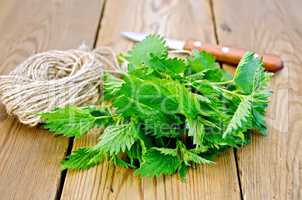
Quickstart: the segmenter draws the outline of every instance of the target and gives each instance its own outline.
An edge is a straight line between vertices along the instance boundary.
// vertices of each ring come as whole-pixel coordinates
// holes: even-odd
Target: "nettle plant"
[[[122,60],[126,60],[128,64],[128,73],[121,73],[117,76],[106,72],[102,77],[103,81],[103,97],[99,105],[83,107],[67,106],[41,115],[45,127],[56,134],[61,134],[67,137],[81,137],[94,128],[99,128],[100,137],[96,146],[78,148],[62,162],[62,169],[84,169],[92,167],[107,159],[120,167],[135,169],[135,174],[150,177],[178,173],[181,178],[185,179],[188,168],[197,164],[212,164],[214,156],[229,148],[237,148],[250,142],[250,133],[256,129],[260,134],[266,135],[265,113],[271,93],[267,86],[271,75],[264,70],[262,61],[251,52],[246,53],[240,62],[233,76],[224,71],[215,61],[214,57],[210,53],[194,51],[191,56],[184,58],[170,58],[165,43],[161,37],[153,35],[148,37],[127,53],[122,56]]]

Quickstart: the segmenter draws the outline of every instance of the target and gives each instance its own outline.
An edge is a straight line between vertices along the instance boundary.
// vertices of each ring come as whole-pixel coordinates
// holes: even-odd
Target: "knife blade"
[[[191,51],[194,49],[201,51],[205,51],[210,53],[214,55],[217,60],[223,63],[234,65],[239,65],[240,60],[247,51],[242,48],[238,48],[227,46],[218,45],[206,43],[202,43],[201,41],[195,40],[187,40],[183,41],[170,38],[165,38],[166,44],[169,49],[178,50],[187,50]],[[271,54],[261,54],[255,53],[255,57],[261,56],[266,70],[272,72],[277,72],[283,68],[283,61],[279,56]],[[126,38],[136,42],[139,42],[145,39],[149,34],[144,33],[130,32],[124,32],[120,33]]]

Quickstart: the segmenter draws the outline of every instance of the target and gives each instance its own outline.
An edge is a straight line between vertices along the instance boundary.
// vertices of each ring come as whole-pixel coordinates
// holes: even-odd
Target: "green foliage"
[[[183,73],[186,69],[187,65],[186,67],[185,61],[179,58],[169,58],[152,56],[152,57],[150,61],[149,66],[161,72],[172,74],[178,74]]]
[[[261,60],[254,55],[257,55],[251,52],[247,52],[241,60],[239,64],[234,77],[234,81],[236,85],[241,91],[242,93],[247,94],[251,94],[258,87],[255,85],[261,85],[263,79],[264,78],[260,76],[263,75],[263,64]]]
[[[189,119],[188,118],[187,125],[189,130],[188,131],[188,136],[192,136],[193,138],[193,144],[200,145],[202,144],[202,140],[205,133],[204,127],[204,123],[202,123],[200,119],[193,120]]]
[[[58,108],[51,112],[47,113],[41,113],[41,119],[46,123],[42,126],[47,129],[48,129],[55,134],[62,134],[68,137],[79,137],[85,134],[94,127],[107,123],[106,117],[106,112],[100,109],[93,107],[89,107],[81,109],[74,106],[68,106],[64,108]]]
[[[97,127],[101,128],[99,140],[95,146],[91,147],[80,148],[67,157],[62,163],[62,169],[82,169],[92,167],[106,159],[118,166],[135,169],[135,174],[150,177],[178,173],[181,179],[184,181],[189,167],[195,164],[213,164],[212,158],[229,148],[237,148],[250,143],[251,130],[258,130],[261,134],[266,135],[265,114],[271,92],[266,88],[271,75],[264,71],[262,61],[250,52],[243,57],[233,77],[221,69],[210,53],[194,51],[192,55],[186,58],[169,58],[163,39],[157,36],[149,36],[121,58],[128,61],[128,73],[122,73],[117,76],[110,74],[103,75],[103,85],[104,101],[97,107],[78,108],[71,106],[40,115],[45,127],[56,134],[62,134],[69,137],[80,137],[93,128]]]
[[[186,181],[186,175],[188,170],[188,166],[186,164],[182,163],[179,167],[178,170],[178,174],[182,181]]]
[[[188,58],[188,62],[190,66],[189,70],[194,73],[199,73],[203,74],[203,78],[213,81],[220,81],[222,78],[224,74],[225,73],[221,70],[220,69],[219,65],[215,60],[214,56],[209,53],[205,52],[206,51],[199,52],[196,50],[194,50],[192,56]]]
[[[106,73],[105,75],[104,73],[103,79],[104,97],[107,100],[109,100],[115,96],[117,96],[116,95],[122,86],[123,82],[122,80],[108,73]]]
[[[61,166],[62,170],[65,169],[87,169],[96,165],[103,161],[106,157],[106,154],[99,149],[94,147],[83,147],[85,148],[80,148],[73,152],[72,153],[72,154],[67,157],[66,160],[62,161]]]
[[[132,64],[137,66],[138,65],[146,64],[147,65],[149,63],[153,56],[160,57],[158,58],[166,57],[168,53],[167,49],[165,45],[165,41],[161,37],[157,36],[148,36],[145,40],[140,43],[139,43],[133,47],[133,49],[129,52],[128,57],[128,61]]]
[[[231,132],[236,131],[241,128],[241,129],[248,130],[246,129],[250,128],[250,120],[251,118],[250,113],[251,115],[252,100],[251,96],[247,96],[245,97],[241,97],[243,98],[232,117],[223,135],[224,136],[231,133]]]
[[[177,170],[181,162],[180,161],[177,156],[170,155],[168,154],[164,154],[159,151],[154,149],[149,149],[143,156],[143,160],[142,164],[139,169],[135,171],[135,174],[138,175],[149,177],[164,175],[170,175],[174,174]]]
[[[111,154],[109,155],[118,154],[121,152],[124,152],[131,149],[131,147],[137,139],[138,137],[137,129],[134,124],[124,124],[118,125],[113,125],[107,126],[100,138],[100,142],[97,144],[98,148],[105,152]]]
[[[188,166],[192,165],[191,164],[191,163],[200,164],[212,164],[213,162],[209,160],[204,158],[200,155],[199,156],[200,152],[198,148],[198,147],[194,149],[187,149],[187,147],[182,142],[178,141],[177,145],[178,151],[179,149],[181,159],[183,163],[184,163]]]
[[[258,131],[263,135],[266,135],[267,131],[265,123],[265,112],[269,102],[269,98],[271,95],[271,91],[270,91],[266,89],[262,89],[264,90],[254,92],[253,97],[254,103],[252,107],[251,113],[253,118],[253,124]]]

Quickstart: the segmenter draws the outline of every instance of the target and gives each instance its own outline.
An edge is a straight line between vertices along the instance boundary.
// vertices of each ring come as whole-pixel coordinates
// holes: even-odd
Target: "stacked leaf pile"
[[[80,137],[88,133],[91,129],[96,127],[101,128],[99,140],[95,146],[80,148],[69,155],[62,163],[62,169],[82,169],[92,167],[107,159],[118,166],[135,169],[135,174],[143,176],[152,176],[179,174],[181,178],[185,178],[187,169],[195,164],[211,164],[214,156],[228,148],[236,148],[249,143],[251,131],[256,130],[262,134],[266,135],[265,116],[265,111],[268,105],[268,99],[271,93],[267,88],[267,84],[270,77],[264,70],[262,61],[249,51],[242,59],[233,77],[220,68],[211,54],[194,51],[192,55],[184,59],[168,57],[168,51],[163,40],[157,36],[149,36],[120,59],[128,62],[128,74],[121,73],[118,77],[108,73],[103,75],[103,98],[100,105],[81,108],[71,106],[55,110],[41,115],[44,122],[44,127],[57,134],[62,134],[68,137]]]

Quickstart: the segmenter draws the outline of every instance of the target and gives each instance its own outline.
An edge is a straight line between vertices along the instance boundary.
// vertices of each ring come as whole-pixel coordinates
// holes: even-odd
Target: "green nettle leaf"
[[[217,81],[217,82],[221,80],[223,78],[224,74],[222,70],[220,69],[219,65],[215,60],[214,56],[211,54],[204,51],[198,52],[200,51],[194,50],[193,52],[193,56],[188,59],[189,64],[191,67],[191,71],[194,73],[201,73],[203,74],[203,78],[210,80]]]
[[[70,106],[63,108],[59,108],[51,112],[41,114],[41,118],[44,123],[43,127],[50,130],[50,131],[55,133],[56,134],[63,134],[64,136],[71,137],[79,137],[88,132],[89,130],[97,125],[96,123],[97,117],[93,116],[90,112],[89,109],[83,109],[72,106]]]
[[[215,163],[211,161],[198,155],[201,151],[202,152],[201,148],[196,147],[198,148],[192,149],[190,150],[186,148],[185,144],[181,143],[183,142],[178,142],[177,145],[177,147],[181,153],[181,160],[188,166],[192,165],[191,164],[191,163],[202,164],[211,164]]]
[[[119,79],[116,77],[108,73],[106,73],[105,75],[104,73],[103,79],[104,97],[105,99],[109,100],[117,95],[122,86],[124,82],[123,80]]]
[[[237,108],[228,125],[223,135],[224,137],[232,132],[236,131],[240,129],[244,128],[246,129],[251,127],[249,127],[251,115],[252,101],[252,96],[245,96],[241,101]]]
[[[208,151],[209,148],[213,148],[218,149],[229,147],[237,148],[239,146],[243,144],[243,140],[237,137],[231,136],[233,135],[228,135],[224,137],[220,134],[209,134],[205,137],[205,141],[204,144],[207,148],[206,151],[203,151],[199,153],[204,153]]]
[[[65,159],[67,160],[62,161],[61,166],[62,170],[67,169],[87,169],[96,165],[103,161],[106,158],[106,154],[99,149],[94,147],[83,147],[85,148],[80,148],[73,152]]]
[[[133,115],[135,113],[140,117],[145,118],[147,113],[147,116],[160,117],[160,120],[164,120],[165,116],[163,111],[161,108],[163,103],[165,103],[166,108],[173,109],[178,106],[176,103],[166,98],[163,93],[162,88],[155,80],[142,80],[137,77],[132,75],[132,76],[127,77],[120,91],[119,96],[113,99],[113,105],[117,108],[117,112],[121,113],[125,117]]]
[[[169,72],[177,74],[182,73],[185,71],[187,66],[183,60],[179,58],[169,58],[152,56],[152,57],[150,61],[149,66],[158,70],[163,71]]]
[[[105,152],[111,154],[109,155],[117,154],[121,152],[125,152],[126,150],[130,150],[132,145],[133,145],[138,138],[138,132],[137,128],[134,124],[130,123],[129,124],[113,125],[108,126],[104,131],[100,138],[100,142],[97,144],[98,148]]]
[[[135,167],[135,161],[142,162],[143,147],[142,146],[140,142],[141,141],[134,143],[131,148],[131,149],[127,151],[127,155],[130,161],[130,167],[131,165],[134,169]]]
[[[201,111],[199,100],[207,102],[207,99],[200,95],[194,94],[187,88],[184,85],[177,81],[165,80],[167,81],[159,81],[162,87],[166,89],[168,97],[169,97],[174,100],[177,104],[177,112],[178,112],[184,115],[188,118],[195,118]]]
[[[214,162],[200,156],[192,151],[187,151],[189,150],[185,151],[184,156],[183,154],[184,158],[183,156],[184,162],[188,165],[189,165],[188,163],[190,162],[198,164],[213,164]]]
[[[146,152],[143,156],[143,162],[139,169],[136,170],[134,174],[148,177],[164,175],[169,175],[174,174],[177,170],[181,162],[178,158],[178,157],[170,155],[166,155],[157,150],[153,149],[151,149]]]
[[[252,111],[253,121],[255,126],[262,135],[266,135],[267,133],[266,125],[265,120],[265,113],[268,106],[269,100],[270,95],[271,97],[271,91],[265,89],[263,90],[254,92],[253,95],[253,102]]]
[[[134,48],[130,51],[127,60],[128,58],[129,63],[136,65],[147,64],[149,63],[153,56],[160,57],[158,58],[166,57],[168,53],[168,50],[166,46],[165,47],[165,42],[161,37],[157,36],[148,36],[146,39],[134,46]]]
[[[197,118],[197,119],[194,120],[188,119],[187,124],[189,130],[187,135],[193,137],[193,144],[196,144],[198,146],[202,144],[202,140],[205,133],[204,126],[201,120]]]
[[[234,76],[234,81],[237,87],[245,94],[251,94],[254,89],[255,81],[256,80],[262,80],[262,76],[260,79],[259,75],[263,70],[263,64],[261,60],[257,57],[254,55],[257,55],[251,52],[247,52],[243,57],[240,62],[236,70],[236,72]]]
[[[217,64],[213,55],[204,51],[198,52],[200,51],[194,50],[193,51],[193,56],[188,59],[190,66],[191,64],[191,69],[196,72],[198,72],[211,68],[216,68],[217,66]]]
[[[182,181],[186,181],[186,175],[188,170],[188,166],[184,163],[183,163],[179,166],[178,171],[179,177],[180,177]]]
[[[168,155],[172,156],[177,157],[177,149],[163,148],[157,148],[156,147],[152,148],[152,149],[156,150],[165,155]]]
[[[265,115],[271,93],[267,86],[272,75],[264,71],[262,60],[250,52],[246,53],[240,62],[234,77],[223,70],[215,60],[214,56],[205,52],[194,51],[192,55],[185,58],[170,58],[164,41],[160,36],[150,35],[126,54],[121,54],[119,60],[128,66],[128,72],[119,75],[106,73],[101,77],[103,81],[102,87],[103,97],[99,105],[82,108],[71,106],[57,109],[51,112],[40,114],[45,127],[56,134],[62,134],[68,137],[80,137],[87,133],[93,128],[99,128],[99,141],[95,146],[80,148],[69,155],[62,163],[62,169],[86,169],[106,160],[120,167],[134,169],[136,175],[151,177],[178,173],[181,180],[185,180],[188,168],[196,164],[212,164],[214,157],[229,148],[238,148],[251,142],[252,130],[258,130],[261,134],[266,135]]]

